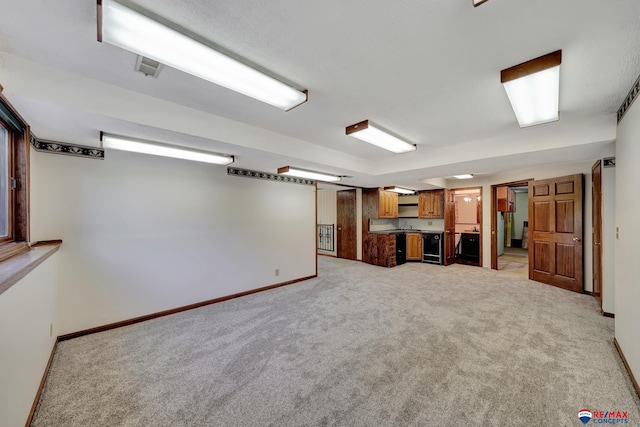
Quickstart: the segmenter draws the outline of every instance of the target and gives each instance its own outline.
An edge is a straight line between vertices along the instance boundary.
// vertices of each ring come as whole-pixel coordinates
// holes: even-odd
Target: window
[[[25,122],[2,94],[2,86],[0,86],[0,261],[22,252],[29,250],[29,229],[28,218],[29,194],[28,175],[30,129]]]

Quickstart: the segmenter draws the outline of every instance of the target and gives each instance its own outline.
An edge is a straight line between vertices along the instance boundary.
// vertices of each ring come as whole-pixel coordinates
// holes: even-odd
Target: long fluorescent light
[[[401,187],[394,186],[390,186],[388,187],[384,187],[384,190],[389,191],[395,192],[401,194],[414,194],[416,190],[413,190]]]
[[[135,138],[114,135],[101,132],[100,138],[104,148],[135,152],[138,153],[169,157],[188,160],[215,164],[226,165],[233,163],[234,157],[230,155],[215,153],[207,151],[174,146]]]
[[[278,169],[277,172],[279,174],[314,180],[333,182],[340,181],[342,177],[335,175],[327,174],[315,171],[307,170],[289,166],[285,166]]]
[[[405,141],[383,129],[372,124],[367,120],[366,120],[359,123],[346,127],[346,135],[348,135],[377,146],[395,153],[403,153],[416,150],[416,145],[410,143]]]
[[[300,91],[182,34],[112,0],[97,0],[98,8],[98,41],[109,43],[227,88],[288,111],[308,100],[306,91]]]
[[[501,81],[504,86],[520,127],[525,127],[559,120],[559,82],[561,58],[561,49],[554,52],[501,71]]]
[[[488,1],[489,0],[473,0],[473,6],[476,7]]]
[[[473,177],[473,175],[471,174],[463,174],[459,175],[455,175],[454,177],[458,179],[472,179]]]

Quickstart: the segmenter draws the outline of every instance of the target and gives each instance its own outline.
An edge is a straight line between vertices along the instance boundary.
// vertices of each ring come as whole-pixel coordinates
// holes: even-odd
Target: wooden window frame
[[[0,84],[0,108],[10,116],[11,123],[5,118],[4,114],[0,115],[0,123],[8,132],[9,152],[10,178],[15,179],[16,187],[12,189],[9,181],[9,213],[8,236],[0,239],[0,262],[30,249],[29,240],[30,235],[29,228],[29,154],[30,129],[28,125],[2,93],[2,87]]]

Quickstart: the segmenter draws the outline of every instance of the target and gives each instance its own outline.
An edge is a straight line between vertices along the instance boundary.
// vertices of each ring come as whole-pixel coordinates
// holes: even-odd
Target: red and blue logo
[[[629,415],[627,411],[592,411],[588,409],[581,409],[578,414],[580,421],[585,425],[591,421],[594,424],[629,424]]]
[[[578,416],[581,422],[586,425],[591,419],[592,419],[593,415],[591,411],[587,409],[581,409],[578,414]]]

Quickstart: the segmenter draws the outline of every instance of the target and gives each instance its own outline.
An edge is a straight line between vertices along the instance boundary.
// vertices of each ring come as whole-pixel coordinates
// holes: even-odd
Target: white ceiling
[[[20,111],[38,137],[97,146],[99,130],[235,154],[237,167],[276,172],[278,166],[290,165],[353,176],[343,183],[362,186],[399,185],[416,189],[430,188],[423,180],[465,173],[484,175],[549,163],[577,162],[613,154],[617,109],[640,72],[640,2],[636,0],[492,0],[474,9],[471,0],[326,0],[318,3],[287,0],[121,0],[125,4],[212,45],[219,46],[309,92],[309,101],[288,113],[165,66],[155,80],[133,70],[136,55],[96,40],[96,0],[2,0],[0,23],[0,81],[6,95]],[[520,130],[499,78],[499,70],[562,48],[560,121]],[[396,155],[344,135],[344,127],[367,118],[418,144],[418,151]]]

